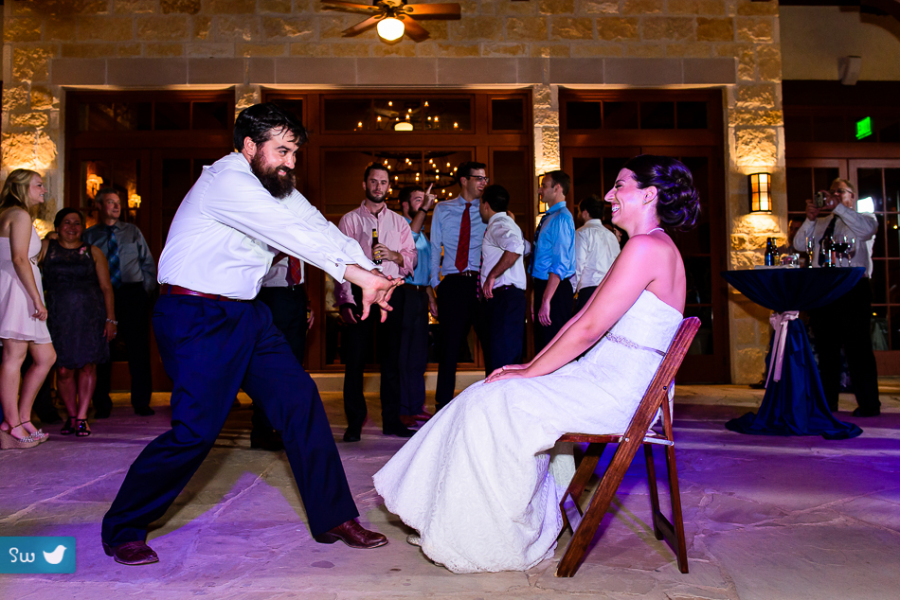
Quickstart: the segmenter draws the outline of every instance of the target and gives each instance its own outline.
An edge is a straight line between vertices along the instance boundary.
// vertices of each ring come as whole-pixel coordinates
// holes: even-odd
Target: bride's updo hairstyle
[[[699,196],[694,186],[691,172],[682,162],[669,157],[644,154],[631,159],[622,167],[633,172],[639,188],[657,187],[657,213],[660,223],[664,228],[679,231],[688,231],[696,225],[700,214]]]

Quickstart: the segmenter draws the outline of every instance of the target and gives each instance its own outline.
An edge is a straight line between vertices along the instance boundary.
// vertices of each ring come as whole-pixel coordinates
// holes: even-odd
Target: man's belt
[[[427,285],[419,285],[404,283],[403,288],[406,289],[417,291],[425,291],[427,290],[429,286]]]
[[[468,270],[458,273],[454,273],[448,274],[444,276],[445,278],[452,277],[463,277],[476,278],[480,276],[479,271],[473,270]]]
[[[198,297],[218,301],[241,302],[249,302],[249,300],[236,299],[224,296],[200,292],[179,286],[175,285],[163,284],[160,290],[161,295],[178,295]]]

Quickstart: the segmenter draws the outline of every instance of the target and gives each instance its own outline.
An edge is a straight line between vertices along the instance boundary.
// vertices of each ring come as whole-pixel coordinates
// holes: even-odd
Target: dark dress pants
[[[534,335],[535,353],[540,352],[555,336],[572,316],[574,291],[568,278],[561,280],[551,300],[550,307],[550,314],[551,326],[544,326],[539,322],[538,315],[542,302],[544,292],[547,286],[547,280],[533,279],[534,287],[533,307],[534,313]]]
[[[513,286],[505,286],[492,290],[493,298],[486,300],[484,309],[488,342],[485,360],[485,369],[486,375],[503,366],[520,363],[523,352],[525,317],[527,302],[524,291]]]
[[[597,288],[597,286],[592,286],[583,288],[578,292],[578,296],[575,300],[575,305],[573,311],[573,316],[582,310],[582,308],[586,305]]]
[[[102,521],[102,540],[111,546],[146,538],[148,525],[163,516],[211,450],[225,422],[239,387],[263,408],[284,441],[286,453],[308,517],[311,534],[316,536],[358,515],[316,385],[295,358],[283,335],[273,326],[270,311],[262,302],[226,302],[186,296],[162,296],[155,306],[153,324],[163,364],[174,384],[172,396],[172,428],[151,442],[131,466],[113,504]]]
[[[437,288],[438,316],[442,341],[436,392],[436,410],[439,410],[453,399],[456,385],[456,375],[458,359],[461,348],[466,342],[470,329],[474,326],[479,339],[483,340],[481,309],[477,294],[478,278],[456,274],[446,276]]]
[[[403,320],[399,361],[401,394],[400,415],[411,416],[420,414],[424,411],[425,393],[425,374],[428,362],[429,306],[428,297],[425,287],[404,285]]]
[[[367,319],[348,326],[344,329],[342,339],[342,354],[345,365],[345,375],[343,388],[344,406],[349,428],[360,428],[367,417],[367,408],[363,390],[364,373],[367,351],[371,347],[372,335],[376,334],[376,357],[380,365],[381,380],[380,387],[383,427],[387,428],[399,424],[401,389],[399,363],[403,316],[404,288],[395,288],[389,304],[394,309],[389,312],[385,322],[381,323],[381,309],[373,305]],[[361,289],[354,285],[352,289],[358,307],[362,306]]]
[[[272,314],[273,324],[285,337],[297,361],[302,365],[305,354],[306,337],[308,329],[307,315],[308,298],[303,284],[289,287],[262,287],[257,298],[266,305]],[[254,402],[251,422],[253,429],[262,432],[271,432],[274,428],[267,418],[263,409]]]
[[[881,407],[878,393],[877,370],[871,339],[872,292],[869,279],[864,277],[846,294],[827,306],[809,311],[809,323],[815,338],[815,348],[818,355],[818,366],[826,401],[832,411],[837,411],[840,388],[841,360],[840,352],[843,347],[853,388],[859,407],[864,411],[874,411]]]
[[[141,283],[124,283],[114,291],[117,326],[117,338],[125,345],[131,381],[131,403],[135,409],[149,407],[152,390],[149,325],[150,298]],[[97,382],[93,398],[95,409],[108,413],[112,406],[110,397],[112,366],[112,359],[105,363],[97,364]]]

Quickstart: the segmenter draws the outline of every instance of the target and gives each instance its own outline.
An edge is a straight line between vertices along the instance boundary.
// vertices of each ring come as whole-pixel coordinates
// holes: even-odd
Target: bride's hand
[[[518,364],[516,365],[508,365],[495,370],[486,378],[485,383],[492,383],[496,381],[500,381],[505,379],[522,378],[529,378],[528,370],[529,364]]]

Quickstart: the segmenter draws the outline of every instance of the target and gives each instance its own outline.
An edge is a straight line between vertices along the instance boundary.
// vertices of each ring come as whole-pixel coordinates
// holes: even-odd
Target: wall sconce
[[[94,174],[87,175],[86,184],[86,191],[89,198],[94,199],[96,195],[100,188],[103,184],[103,178],[98,175]]]
[[[398,19],[391,16],[389,16],[377,22],[376,30],[380,38],[384,41],[390,43],[397,42],[404,35],[405,29],[403,22]]]
[[[772,211],[771,188],[771,175],[767,173],[757,173],[749,175],[750,213],[768,213]]]
[[[136,209],[140,208],[141,202],[142,201],[141,196],[135,193],[131,193],[128,198],[128,209]]]

